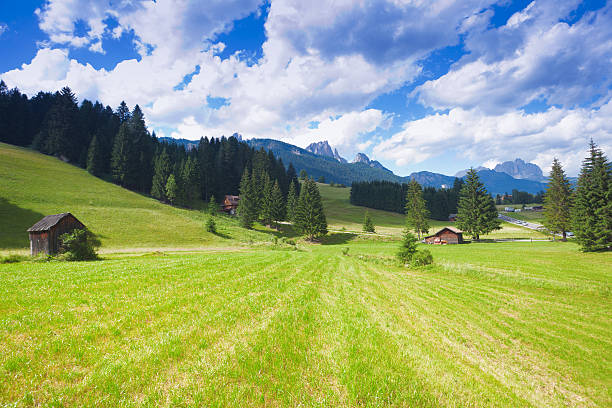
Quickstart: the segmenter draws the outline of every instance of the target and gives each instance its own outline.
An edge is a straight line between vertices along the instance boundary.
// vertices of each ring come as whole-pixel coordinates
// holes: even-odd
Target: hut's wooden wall
[[[41,253],[49,254],[49,232],[30,232],[31,255],[34,256]]]

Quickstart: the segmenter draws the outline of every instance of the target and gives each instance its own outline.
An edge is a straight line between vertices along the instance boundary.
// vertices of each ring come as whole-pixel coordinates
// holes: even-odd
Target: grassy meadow
[[[104,406],[111,407],[170,406],[443,407],[612,407],[612,253],[581,253],[573,242],[485,242],[451,246],[428,246],[434,256],[434,265],[412,269],[397,264],[394,257],[403,223],[402,215],[370,210],[380,236],[349,233],[360,230],[365,209],[348,204],[349,190],[320,185],[330,227],[336,231],[314,245],[299,239],[261,227],[245,232],[231,217],[218,217],[219,236],[204,232],[204,215],[199,211],[173,208],[92,177],[77,168],[27,150],[0,144],[0,253],[27,249],[26,228],[45,214],[69,210],[103,238],[102,260],[93,262],[23,262],[0,265],[0,406]],[[537,232],[506,224],[491,237],[536,237]]]

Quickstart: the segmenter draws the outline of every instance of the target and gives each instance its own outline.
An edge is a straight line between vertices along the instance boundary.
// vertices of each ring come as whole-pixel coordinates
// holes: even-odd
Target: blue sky
[[[364,152],[402,176],[421,169],[451,174],[468,166],[489,165],[519,157],[548,169],[554,156],[559,158],[571,175],[576,175],[590,137],[610,153],[612,144],[612,8],[606,1],[502,1],[472,0],[415,2],[411,1],[349,1],[169,0],[120,2],[107,0],[19,1],[0,4],[0,78],[30,95],[40,90],[54,91],[68,84],[80,98],[95,99],[114,107],[122,101],[143,107],[149,127],[159,135],[194,139],[240,133],[245,137],[273,138],[302,146],[325,139],[350,161],[357,152]]]

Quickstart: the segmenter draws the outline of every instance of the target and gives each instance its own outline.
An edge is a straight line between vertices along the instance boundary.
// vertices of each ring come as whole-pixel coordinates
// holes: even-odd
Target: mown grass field
[[[363,236],[346,232],[330,234],[318,244],[273,242],[281,234],[258,226],[256,231],[242,230],[231,218],[217,217],[221,235],[206,234],[201,212],[172,208],[91,177],[82,170],[24,149],[0,145],[0,208],[0,252],[23,249],[22,225],[43,214],[70,210],[102,236],[104,252],[99,262],[24,262],[0,265],[0,406],[286,406],[351,407],[355,406],[490,407],[612,407],[612,253],[582,254],[574,243],[546,242],[472,243],[458,246],[428,246],[435,258],[435,265],[412,269],[397,264],[394,257],[403,223],[402,215],[370,210],[378,230],[388,235]],[[331,228],[360,231],[365,209],[348,204],[348,190],[321,185],[324,202]],[[529,230],[506,224],[496,237],[528,237]]]
[[[433,247],[436,266],[412,270],[395,265],[391,258],[396,243],[357,238],[339,245],[313,245],[302,251],[262,250],[217,253],[118,255],[94,263],[25,263],[0,266],[0,400],[1,404],[75,406],[91,405],[112,406],[479,406],[501,407],[608,406],[612,403],[612,304],[610,300],[612,254],[581,254],[572,243],[515,243]],[[349,256],[342,256],[340,248],[349,246]]]

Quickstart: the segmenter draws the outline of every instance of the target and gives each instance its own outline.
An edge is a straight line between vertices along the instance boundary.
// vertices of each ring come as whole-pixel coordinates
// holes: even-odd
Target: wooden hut
[[[235,215],[237,210],[240,198],[239,196],[231,195],[225,195],[222,211],[229,213],[231,215]]]
[[[75,229],[86,229],[85,225],[80,222],[80,221],[70,213],[54,214],[46,216],[28,229],[30,239],[31,255],[34,256],[42,252],[50,255],[55,254],[59,251],[60,241],[60,236],[65,233],[69,233]]]
[[[425,242],[429,244],[435,244],[439,245],[450,244],[462,244],[463,242],[462,231],[456,228],[452,227],[445,227],[436,233],[432,235],[425,237]]]

